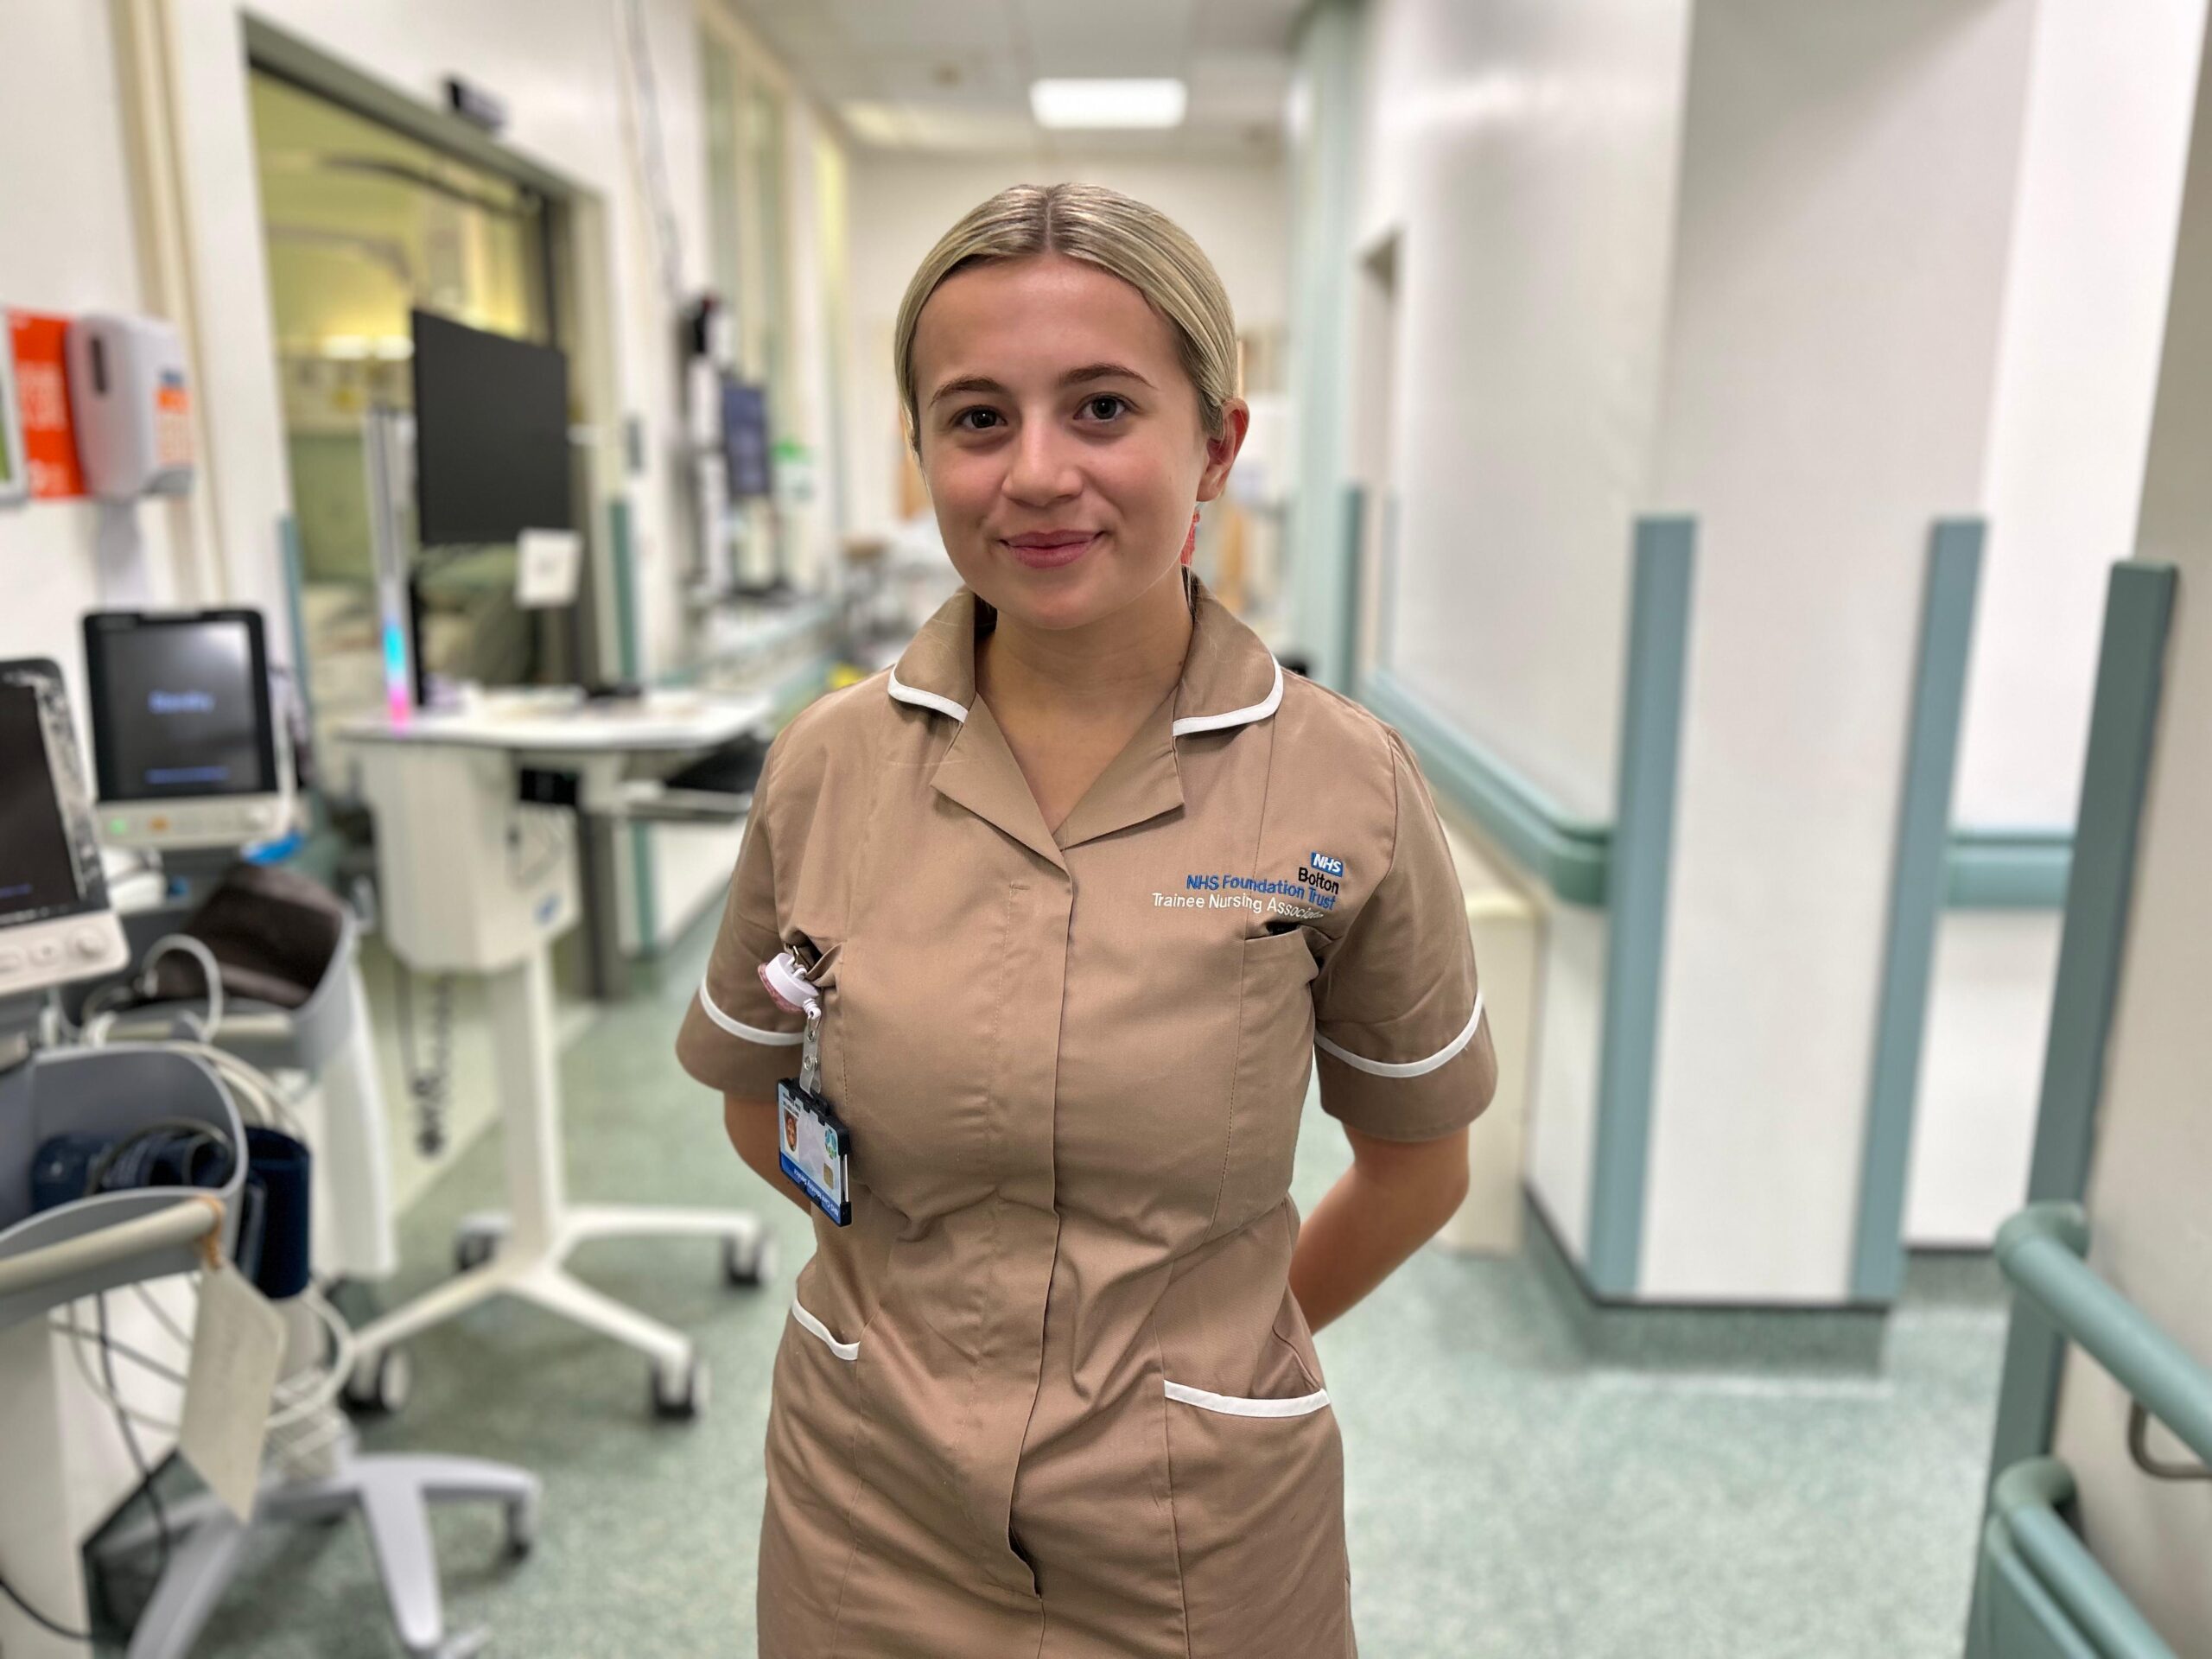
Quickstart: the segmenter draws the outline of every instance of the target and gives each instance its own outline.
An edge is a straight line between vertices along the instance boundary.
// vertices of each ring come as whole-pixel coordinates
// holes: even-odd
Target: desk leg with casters
[[[250,1522],[243,1522],[213,1497],[204,1495],[168,1510],[168,1532],[180,1541],[133,1633],[128,1659],[187,1659],[238,1571],[248,1539],[257,1530],[337,1519],[358,1510],[367,1528],[396,1632],[410,1659],[459,1659],[484,1645],[485,1630],[448,1636],[428,1506],[435,1502],[486,1502],[504,1506],[510,1555],[525,1556],[535,1541],[542,1486],[536,1477],[520,1469],[474,1459],[417,1455],[359,1455],[354,1436],[331,1407],[309,1420],[306,1439],[315,1446],[289,1470],[274,1462],[264,1475]],[[158,1543],[161,1530],[150,1521],[118,1531],[97,1547],[104,1562],[139,1554]],[[320,1325],[296,1298],[284,1303],[296,1370],[320,1343]]]
[[[462,1275],[355,1332],[355,1382],[348,1395],[359,1405],[385,1404],[377,1376],[391,1345],[494,1294],[512,1294],[641,1351],[651,1360],[652,1402],[659,1415],[693,1417],[705,1404],[704,1364],[688,1337],[574,1278],[563,1265],[577,1244],[594,1238],[645,1236],[702,1236],[723,1239],[725,1271],[736,1284],[758,1285],[767,1274],[767,1236],[759,1217],[745,1212],[626,1206],[569,1207],[566,1199],[550,959],[542,949],[486,980],[505,1159],[506,1214],[473,1217],[463,1225],[456,1252]]]

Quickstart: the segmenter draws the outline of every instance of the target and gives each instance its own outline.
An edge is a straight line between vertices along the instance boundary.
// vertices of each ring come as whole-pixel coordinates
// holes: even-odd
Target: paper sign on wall
[[[537,529],[523,531],[518,539],[517,605],[524,608],[551,607],[573,603],[577,593],[582,550],[582,537],[575,531]]]
[[[13,310],[7,314],[16,372],[16,389],[23,451],[23,465],[32,496],[39,499],[64,499],[86,494],[70,414],[64,352],[68,318]]]

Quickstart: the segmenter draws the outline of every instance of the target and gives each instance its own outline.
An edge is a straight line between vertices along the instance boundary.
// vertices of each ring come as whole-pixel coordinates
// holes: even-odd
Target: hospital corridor
[[[2206,0],[0,0],[0,1659],[2212,1659],[2212,44]]]

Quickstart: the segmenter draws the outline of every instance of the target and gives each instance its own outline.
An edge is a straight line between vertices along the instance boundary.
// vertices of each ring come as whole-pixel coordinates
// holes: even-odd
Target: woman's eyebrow
[[[1108,362],[1100,362],[1073,370],[1061,378],[1063,385],[1071,385],[1106,378],[1127,378],[1150,388],[1153,384],[1140,373],[1124,365]]]
[[[1003,395],[1006,390],[1003,385],[986,377],[969,376],[950,380],[938,386],[932,393],[929,401],[932,405],[950,396],[963,393],[981,393],[988,395]]]

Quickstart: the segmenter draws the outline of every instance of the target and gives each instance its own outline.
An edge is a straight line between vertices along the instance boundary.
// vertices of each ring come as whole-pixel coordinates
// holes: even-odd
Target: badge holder
[[[805,1020],[799,1076],[778,1084],[778,1150],[781,1169],[836,1226],[851,1224],[849,1166],[851,1134],[820,1090],[820,1033],[823,1014],[821,996],[792,951],[787,950],[760,967],[759,975],[772,1000],[787,1011],[802,1013]]]

